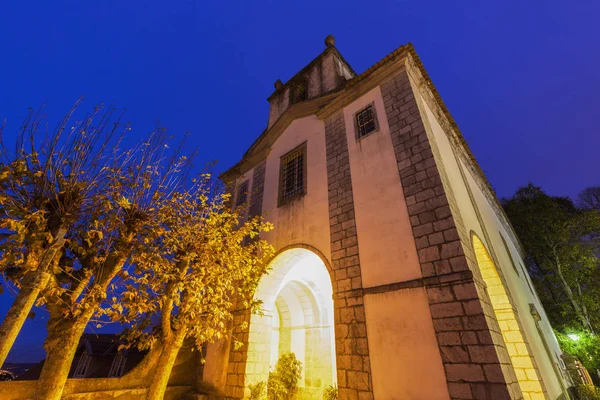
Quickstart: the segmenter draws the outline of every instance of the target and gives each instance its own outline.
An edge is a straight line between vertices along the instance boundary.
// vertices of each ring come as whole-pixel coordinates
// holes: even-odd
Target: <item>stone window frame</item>
[[[307,141],[305,141],[280,157],[280,161],[278,185],[278,207],[280,207],[291,202],[296,199],[304,196],[307,191]],[[284,181],[283,183],[285,161],[299,152],[303,153],[302,168],[302,190],[290,197],[284,198]]]
[[[242,204],[246,203],[248,199],[249,189],[249,179],[247,179],[241,183],[237,188],[235,205],[237,206],[241,206]],[[241,192],[244,187],[245,189],[244,193]],[[244,196],[243,201],[242,198],[242,193]]]
[[[377,110],[375,106],[375,102],[373,101],[356,111],[353,115],[353,119],[355,134],[355,138],[357,142],[363,139],[372,135],[380,130],[380,126],[377,114]],[[368,107],[372,109],[375,128],[371,131],[362,136],[359,136],[358,115],[368,109]]]

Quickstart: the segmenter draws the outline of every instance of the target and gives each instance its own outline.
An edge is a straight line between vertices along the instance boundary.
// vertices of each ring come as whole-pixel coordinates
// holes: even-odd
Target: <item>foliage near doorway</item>
[[[274,371],[270,372],[268,382],[265,386],[264,380],[253,385],[249,385],[250,393],[249,400],[285,400],[290,399],[297,389],[298,382],[302,375],[302,363],[296,357],[294,353],[283,353],[278,360]]]
[[[302,363],[296,359],[295,353],[286,353],[281,355],[277,362],[275,370],[269,374],[269,381],[267,387],[268,400],[284,400],[290,398],[296,389],[297,385],[302,373]]]
[[[337,400],[338,398],[338,389],[337,385],[329,385],[329,386],[325,388],[323,395],[323,400]]]

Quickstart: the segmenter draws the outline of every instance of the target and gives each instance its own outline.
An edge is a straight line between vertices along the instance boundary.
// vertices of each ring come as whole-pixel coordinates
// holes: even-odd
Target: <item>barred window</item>
[[[246,181],[239,186],[237,196],[236,205],[239,206],[247,202],[248,196],[248,189],[249,183],[250,182]]]
[[[355,114],[355,125],[356,129],[357,139],[359,139],[377,130],[378,129],[378,125],[375,111],[374,104],[370,104]]]
[[[305,194],[306,182],[306,143],[304,143],[280,158],[280,166],[279,194],[278,203],[279,206],[287,203],[292,200]]]

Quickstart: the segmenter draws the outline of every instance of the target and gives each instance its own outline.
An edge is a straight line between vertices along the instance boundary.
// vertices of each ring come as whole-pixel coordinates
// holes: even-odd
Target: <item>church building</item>
[[[327,36],[324,51],[286,82],[278,80],[269,99],[268,125],[237,164],[221,176],[232,188],[234,203],[249,203],[249,215],[261,215],[276,228],[263,236],[278,250],[255,295],[263,302],[264,316],[240,310],[233,321],[233,335],[244,344],[238,349],[228,340],[209,345],[202,380],[232,400],[249,396],[249,385],[265,381],[281,355],[292,351],[303,366],[297,399],[322,399],[325,387],[338,385],[339,400],[569,399],[566,388],[570,385],[555,336],[523,263],[523,249],[494,193],[411,44],[401,46],[358,75],[336,48],[333,36]]]

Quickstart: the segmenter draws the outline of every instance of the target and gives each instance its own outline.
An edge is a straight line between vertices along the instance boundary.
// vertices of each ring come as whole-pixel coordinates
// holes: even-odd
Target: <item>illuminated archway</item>
[[[472,235],[473,247],[478,265],[489,294],[492,306],[508,351],[519,385],[524,396],[528,399],[545,399],[544,392],[525,338],[517,319],[514,309],[494,263],[483,243],[476,235]]]
[[[303,374],[299,384],[299,399],[322,399],[322,392],[325,387],[334,383],[336,379],[335,364],[332,287],[329,272],[320,257],[312,251],[304,248],[292,248],[279,253],[271,262],[269,273],[262,278],[254,297],[263,302],[264,315],[252,315],[250,319],[246,368],[246,385],[268,380],[268,374],[274,367],[279,357],[284,353],[293,352],[303,365]]]

